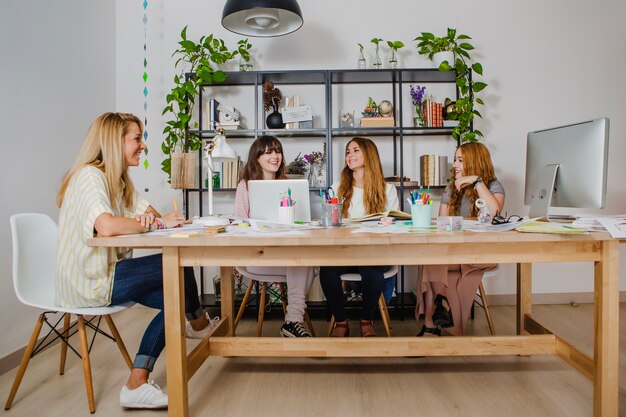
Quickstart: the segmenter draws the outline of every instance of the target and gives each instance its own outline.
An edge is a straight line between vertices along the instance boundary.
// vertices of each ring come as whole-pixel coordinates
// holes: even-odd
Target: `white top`
[[[122,216],[120,200],[114,209],[110,203],[106,178],[101,170],[92,166],[86,166],[74,175],[66,190],[59,217],[59,228],[55,303],[62,307],[96,307],[110,305],[116,262],[130,256],[132,252],[126,248],[89,247],[86,243],[87,239],[94,237],[95,233],[94,227],[96,218],[103,213],[108,213],[114,216]],[[150,204],[136,193],[134,200],[136,204],[132,210],[123,212],[125,217],[133,217],[137,214],[145,213]]]
[[[353,194],[350,206],[348,210],[349,218],[354,218],[363,217],[374,213],[366,213],[363,198],[363,188],[353,186]],[[398,194],[396,188],[393,184],[386,183],[386,202],[387,200],[385,211],[394,210],[399,210],[399,205]],[[332,185],[333,190],[338,190],[340,184],[336,183]]]

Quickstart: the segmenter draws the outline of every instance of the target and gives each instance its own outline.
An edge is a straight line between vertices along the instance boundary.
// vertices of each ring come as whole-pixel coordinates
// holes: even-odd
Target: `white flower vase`
[[[310,187],[314,188],[317,187],[326,187],[326,172],[325,163],[313,163],[310,167],[308,179],[309,181]]]

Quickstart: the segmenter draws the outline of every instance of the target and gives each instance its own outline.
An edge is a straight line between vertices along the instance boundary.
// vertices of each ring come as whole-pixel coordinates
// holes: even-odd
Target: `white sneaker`
[[[209,323],[204,329],[198,330],[194,330],[189,321],[186,322],[186,326],[185,333],[187,338],[194,339],[203,339],[208,336],[211,331],[215,328],[220,319],[218,315],[212,318],[206,313],[205,313]]]
[[[122,388],[120,394],[120,405],[125,408],[150,409],[167,408],[168,404],[168,397],[154,381],[148,379],[148,382],[135,389],[129,389],[125,384]]]

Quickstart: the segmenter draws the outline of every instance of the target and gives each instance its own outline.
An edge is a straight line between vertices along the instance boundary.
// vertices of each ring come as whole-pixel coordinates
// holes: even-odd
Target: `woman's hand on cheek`
[[[476,175],[472,175],[470,176],[466,176],[460,177],[455,180],[455,186],[457,190],[458,191],[462,190],[461,189],[474,183],[478,177]]]

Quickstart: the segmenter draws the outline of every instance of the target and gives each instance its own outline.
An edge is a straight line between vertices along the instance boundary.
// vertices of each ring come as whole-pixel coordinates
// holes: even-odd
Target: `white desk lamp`
[[[229,219],[218,215],[214,215],[213,210],[213,173],[214,171],[213,162],[225,162],[237,160],[237,155],[233,148],[227,144],[223,129],[216,129],[217,135],[203,147],[204,157],[207,161],[208,195],[208,202],[209,212],[208,216],[202,217],[194,220],[193,222],[207,226],[224,226],[230,223]]]

